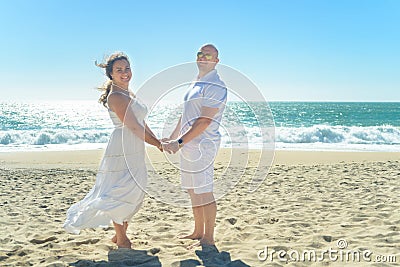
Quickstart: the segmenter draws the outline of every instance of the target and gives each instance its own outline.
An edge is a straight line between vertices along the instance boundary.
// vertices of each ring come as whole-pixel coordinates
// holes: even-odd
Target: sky
[[[195,60],[195,55],[201,45],[207,43],[214,43],[220,51],[220,63],[236,69],[254,83],[268,101],[400,101],[400,0],[311,0],[211,1],[156,1],[50,0],[16,0],[10,1],[0,0],[0,59],[1,101],[30,100],[97,100],[100,93],[94,89],[106,80],[103,71],[94,65],[95,60],[101,61],[114,51],[123,51],[129,55],[134,74],[131,86],[133,91],[138,90],[149,78],[170,67]]]

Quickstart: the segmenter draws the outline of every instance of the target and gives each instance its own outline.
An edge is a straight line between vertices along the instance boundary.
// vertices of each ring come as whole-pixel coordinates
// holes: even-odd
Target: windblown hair
[[[105,107],[107,108],[107,98],[111,89],[112,83],[112,78],[111,74],[113,69],[114,62],[118,60],[127,60],[129,63],[129,59],[128,57],[125,53],[121,52],[116,52],[112,54],[111,54],[105,61],[104,63],[99,63],[95,62],[95,65],[101,68],[105,68],[105,73],[108,79],[107,80],[101,87],[98,87],[99,90],[103,92],[100,97],[98,101]]]

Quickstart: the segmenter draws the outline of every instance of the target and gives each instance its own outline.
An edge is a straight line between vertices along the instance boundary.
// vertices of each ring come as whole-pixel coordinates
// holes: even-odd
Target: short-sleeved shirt
[[[194,123],[200,116],[202,107],[218,108],[219,109],[217,113],[212,119],[212,121],[208,127],[198,136],[185,145],[184,147],[198,147],[199,143],[205,140],[219,144],[221,137],[219,130],[219,126],[221,122],[227,99],[227,89],[225,83],[220,78],[216,70],[214,69],[208,73],[199,80],[191,83],[187,93],[184,97],[184,104],[181,125],[181,134],[185,133]]]

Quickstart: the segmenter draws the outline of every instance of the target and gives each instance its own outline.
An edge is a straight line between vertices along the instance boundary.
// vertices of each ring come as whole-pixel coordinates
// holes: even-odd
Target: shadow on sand
[[[81,260],[69,264],[69,266],[84,267],[90,267],[94,266],[109,267],[113,266],[117,267],[161,267],[162,265],[157,256],[149,255],[146,250],[118,249],[116,250],[111,250],[108,255],[108,261],[101,261]],[[194,259],[190,259],[173,262],[171,266],[174,267],[194,267],[198,266],[211,267],[251,267],[240,260],[231,261],[230,253],[224,251],[220,252],[216,246],[202,246],[201,250],[194,251],[200,260]],[[158,251],[154,252],[158,254]]]
[[[172,267],[195,267],[200,265],[207,267],[251,267],[240,260],[231,261],[230,253],[224,251],[220,252],[215,245],[213,246],[202,246],[202,250],[196,250],[195,252],[198,257],[201,261],[200,263],[198,260],[190,259],[172,263]]]
[[[158,256],[148,255],[147,250],[139,250],[129,249],[119,248],[121,249],[113,250],[109,251],[108,256],[108,261],[100,261],[80,260],[74,263],[71,263],[70,266],[74,266],[81,267],[86,266],[90,267],[94,266],[109,267],[113,266],[130,267],[134,266],[137,267],[162,267],[161,263],[159,260]]]

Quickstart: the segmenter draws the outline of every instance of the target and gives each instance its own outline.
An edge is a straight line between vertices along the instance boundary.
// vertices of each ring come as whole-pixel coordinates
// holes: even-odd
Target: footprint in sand
[[[35,244],[41,244],[52,241],[57,240],[57,238],[53,236],[43,239],[37,239],[35,238],[30,240],[30,243]]]
[[[76,243],[75,241],[76,245],[89,244],[95,244],[99,242],[101,240],[98,238],[92,238],[94,239],[90,239],[81,241],[76,241]]]

